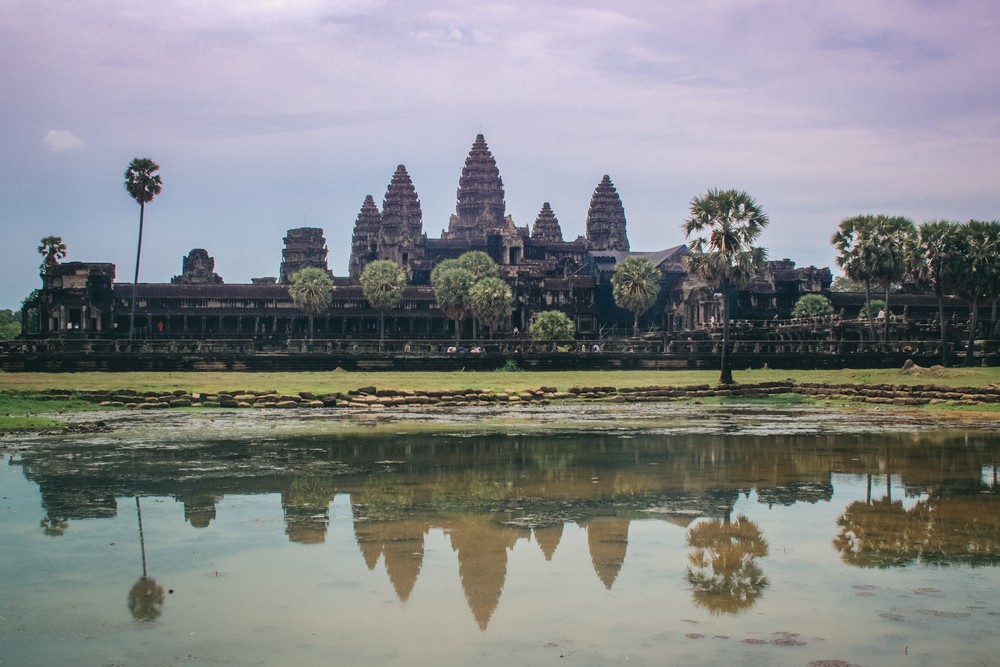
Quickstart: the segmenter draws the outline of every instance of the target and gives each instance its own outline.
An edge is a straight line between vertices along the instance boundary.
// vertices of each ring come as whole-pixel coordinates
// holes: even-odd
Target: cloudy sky
[[[406,164],[422,202],[425,232],[437,237],[453,211],[460,170],[477,133],[484,133],[505,181],[508,212],[519,226],[529,225],[548,200],[568,239],[583,233],[589,198],[604,174],[610,175],[623,199],[632,249],[655,250],[683,243],[681,229],[691,198],[712,187],[744,189],[755,196],[772,221],[761,240],[773,258],[791,257],[800,265],[833,265],[829,237],[841,218],[861,213],[900,214],[916,220],[1000,218],[1000,5],[993,0],[812,2],[793,0],[706,0],[702,2],[513,0],[485,3],[456,0],[159,0],[0,0],[0,223],[4,232],[0,308],[14,308],[39,282],[37,245],[42,235],[60,235],[69,246],[68,260],[114,262],[121,281],[132,281],[139,208],[123,189],[123,172],[132,157],[150,157],[162,165],[163,193],[147,207],[140,281],[168,281],[191,248],[207,248],[226,283],[277,274],[285,230],[304,225],[324,228],[334,274],[346,276],[351,232],[365,195],[381,200],[397,164]]]

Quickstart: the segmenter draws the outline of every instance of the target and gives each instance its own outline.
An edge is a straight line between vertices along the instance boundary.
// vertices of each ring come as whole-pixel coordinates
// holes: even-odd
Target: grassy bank
[[[465,388],[502,390],[521,390],[547,385],[564,390],[574,386],[627,386],[716,384],[719,371],[657,371],[455,372],[359,373],[336,371],[332,372],[187,372],[85,373],[52,374],[46,373],[0,373],[0,391],[37,392],[49,390],[87,391],[126,389],[149,391],[184,389],[193,392],[216,392],[222,390],[275,390],[282,393],[309,391],[317,394],[343,392],[367,386],[417,390],[438,389],[448,390]],[[818,370],[812,371],[758,370],[735,372],[736,382],[743,383],[783,381],[835,384],[839,383],[962,386],[981,387],[1000,384],[1000,368],[955,368],[934,372],[928,369],[907,373],[897,369],[875,370]]]
[[[543,386],[552,386],[563,392],[572,387],[605,386],[621,387],[715,385],[718,378],[718,371],[620,371],[498,372],[358,373],[338,371],[309,373],[256,373],[238,372],[164,373],[74,373],[70,374],[0,373],[0,432],[51,428],[60,424],[59,412],[93,409],[93,404],[74,399],[42,400],[44,392],[55,390],[74,392],[132,390],[142,392],[184,390],[194,393],[213,393],[223,391],[275,391],[292,395],[305,390],[319,395],[350,391],[363,387],[389,388],[413,391],[479,389],[500,392],[518,392]],[[953,368],[934,371],[927,369],[906,372],[897,369],[875,370],[827,370],[805,371],[761,370],[737,372],[736,381],[743,384],[788,381],[799,383],[848,384],[936,385],[943,387],[988,387],[1000,384],[1000,368]],[[935,412],[947,409],[934,405]]]

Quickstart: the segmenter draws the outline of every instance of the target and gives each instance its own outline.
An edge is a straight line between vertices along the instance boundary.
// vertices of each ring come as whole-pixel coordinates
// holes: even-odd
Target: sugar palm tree
[[[510,287],[501,279],[497,277],[486,277],[475,283],[469,290],[469,301],[474,317],[490,328],[490,338],[492,339],[494,330],[502,324],[510,313],[513,302],[513,296]]]
[[[964,365],[969,366],[973,365],[975,339],[978,326],[978,312],[980,304],[996,297],[1000,291],[1000,222],[987,222],[972,220],[962,227],[964,242],[963,247],[964,255],[957,283],[958,293],[970,302],[969,340]]]
[[[835,261],[849,279],[864,285],[865,291],[865,304],[872,302],[871,287],[875,274],[872,246],[871,216],[855,216],[841,221],[836,232],[830,240],[839,253]],[[876,337],[874,315],[869,307],[868,320],[871,339],[873,342]]]
[[[395,308],[401,303],[406,280],[406,274],[402,267],[392,260],[377,260],[366,265],[359,279],[363,294],[373,308],[379,312],[379,328],[380,342],[384,337],[384,321],[386,312]]]
[[[332,300],[333,283],[326,271],[316,267],[305,267],[292,276],[292,282],[288,289],[289,294],[296,306],[305,312],[308,317],[309,338],[312,338],[314,330],[314,316],[324,312],[329,306]]]
[[[721,290],[723,297],[723,327],[720,384],[729,384],[733,382],[730,360],[728,356],[731,290],[745,286],[764,265],[767,257],[765,249],[752,245],[769,223],[769,219],[752,196],[743,191],[710,189],[706,194],[691,199],[690,216],[682,226],[692,252],[687,255],[688,270]]]
[[[947,367],[949,359],[947,337],[947,323],[944,313],[944,292],[953,284],[959,268],[959,264],[964,254],[962,250],[963,238],[960,225],[951,221],[942,220],[920,224],[917,229],[915,242],[911,247],[909,266],[910,275],[919,283],[933,289],[937,301],[942,365]]]
[[[573,323],[569,316],[559,310],[548,310],[537,313],[533,318],[529,330],[529,334],[532,340],[547,341],[567,340],[573,337]]]
[[[640,315],[646,311],[654,305],[660,290],[659,280],[660,272],[648,259],[637,257],[630,257],[617,265],[611,279],[613,296],[616,304],[634,314],[633,331],[633,336],[638,337],[640,332],[639,321]]]
[[[469,308],[469,291],[475,283],[473,274],[458,264],[456,260],[446,260],[432,270],[431,281],[437,304],[449,319],[453,320],[455,324],[455,338],[457,344],[461,333],[461,324],[464,319]]]
[[[161,168],[152,160],[148,158],[134,158],[125,171],[125,187],[131,197],[139,203],[140,209],[139,228],[135,269],[130,317],[129,336],[130,341],[134,338],[134,323],[136,307],[138,281],[143,229],[145,204],[149,202],[162,191],[162,179],[156,172]]]
[[[43,262],[40,267],[43,272],[49,268],[58,265],[59,261],[67,255],[67,247],[60,236],[47,236],[42,238],[38,247],[38,251],[43,257]]]
[[[874,262],[873,266],[875,279],[883,284],[884,289],[885,311],[886,315],[883,321],[882,342],[886,341],[888,337],[891,286],[902,281],[907,272],[907,259],[910,254],[910,248],[914,245],[916,232],[913,222],[906,217],[877,215],[873,220],[873,233],[871,254]]]

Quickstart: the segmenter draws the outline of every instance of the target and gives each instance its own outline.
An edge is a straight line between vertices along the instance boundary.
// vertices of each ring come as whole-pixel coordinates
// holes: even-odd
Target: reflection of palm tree
[[[147,623],[154,621],[160,617],[164,600],[164,589],[158,585],[154,579],[143,575],[136,582],[129,591],[128,600],[128,609],[136,621]]]
[[[48,515],[41,520],[39,525],[43,530],[45,535],[53,537],[63,535],[69,525],[68,521],[57,516]]]
[[[739,516],[733,521],[718,519],[702,522],[689,530],[687,542],[694,550],[689,556],[690,565],[687,571],[687,581],[693,587],[692,596],[695,603],[708,609],[712,614],[737,613],[748,609],[754,605],[769,584],[756,560],[768,554],[768,545],[756,524],[743,516]]]
[[[155,580],[147,576],[147,566],[144,545],[144,536],[139,496],[135,496],[136,502],[143,574],[129,591],[128,600],[128,608],[134,619],[140,622],[153,622],[162,614],[162,607],[164,600],[164,592],[162,587],[157,584]]]

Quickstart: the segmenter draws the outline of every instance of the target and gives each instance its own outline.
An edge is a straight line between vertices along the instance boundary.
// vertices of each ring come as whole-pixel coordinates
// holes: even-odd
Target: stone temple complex
[[[591,196],[583,236],[566,239],[555,210],[543,201],[533,224],[519,227],[507,212],[505,190],[497,163],[483,135],[477,135],[459,176],[455,211],[439,239],[426,234],[420,200],[404,164],[394,170],[380,206],[373,195],[365,196],[354,224],[346,276],[335,276],[328,266],[325,230],[306,227],[287,231],[277,276],[256,278],[245,284],[228,284],[216,271],[215,261],[206,249],[194,249],[182,261],[182,271],[168,283],[140,283],[137,288],[136,337],[240,338],[377,338],[379,316],[364,299],[358,279],[368,262],[391,259],[403,267],[409,280],[401,306],[386,316],[386,337],[402,339],[445,339],[451,335],[447,318],[436,303],[430,283],[431,270],[441,261],[476,249],[494,258],[515,296],[512,312],[498,333],[526,330],[536,312],[559,309],[573,320],[579,339],[630,334],[632,315],[613,304],[610,279],[616,265],[629,256],[647,257],[661,272],[659,300],[641,319],[645,331],[667,332],[691,329],[721,319],[721,300],[713,288],[688,275],[684,261],[686,245],[633,252],[628,240],[625,207],[609,175],[600,178]],[[133,285],[116,282],[114,264],[68,262],[46,268],[42,275],[42,286],[25,308],[37,312],[37,326],[25,328],[29,336],[76,335],[99,338],[127,336]],[[828,293],[832,277],[829,268],[797,268],[791,260],[771,261],[751,286],[737,295],[733,317],[756,321],[788,317],[796,300],[805,293]],[[317,267],[331,274],[335,287],[330,308],[314,318],[314,332],[306,331],[308,319],[292,302],[287,287],[295,273],[305,267]],[[471,316],[463,325],[463,335],[472,335]]]

